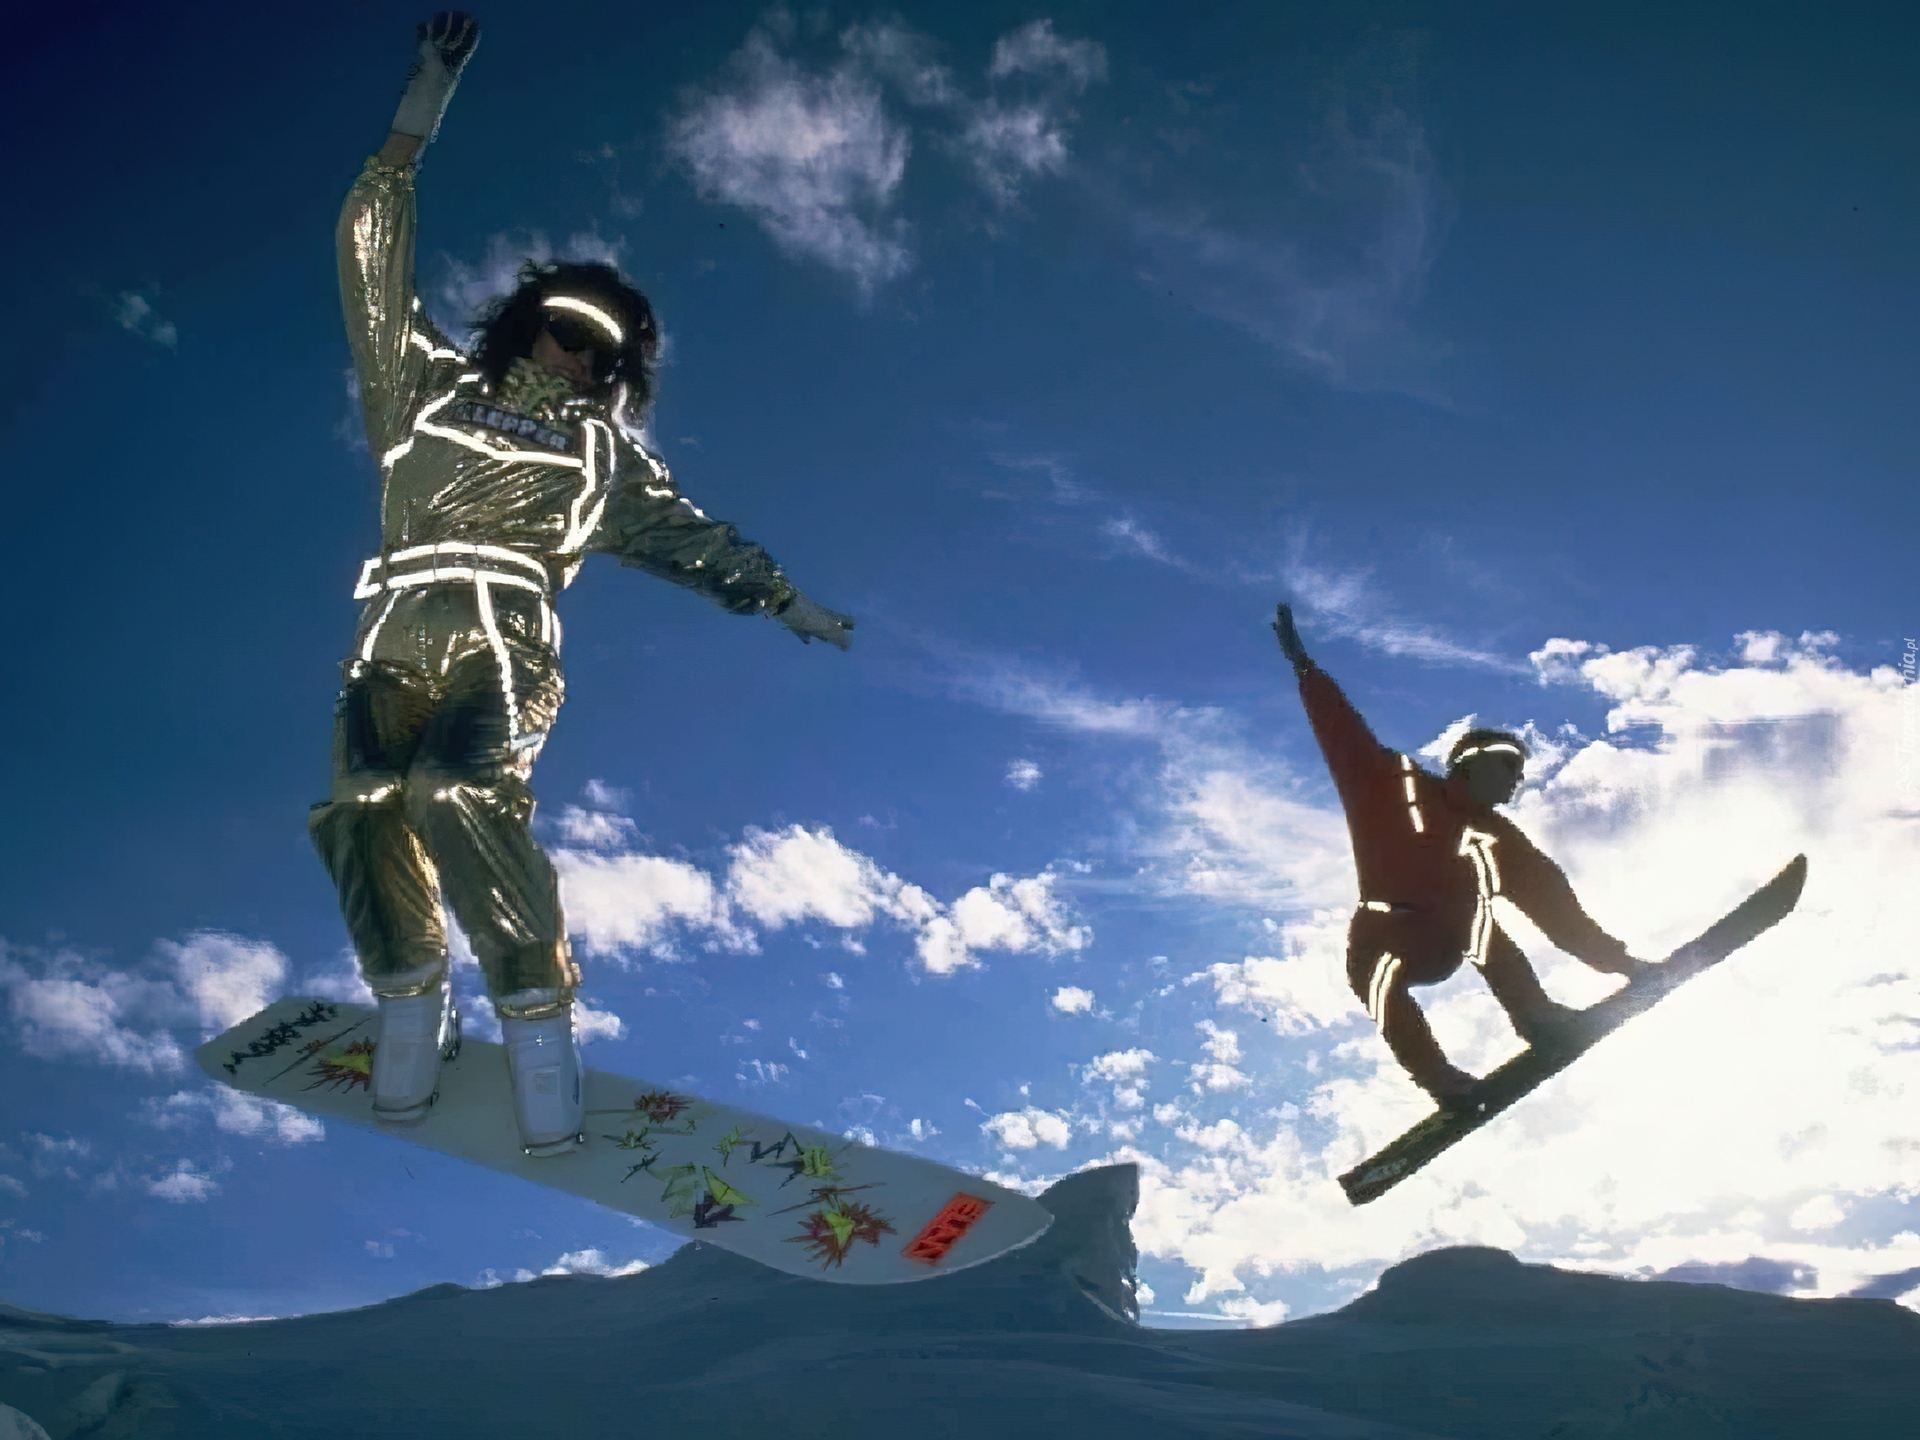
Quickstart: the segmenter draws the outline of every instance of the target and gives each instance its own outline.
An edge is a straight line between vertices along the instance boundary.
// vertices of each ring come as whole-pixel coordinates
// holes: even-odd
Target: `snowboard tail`
[[[1783,919],[1796,905],[1806,878],[1806,856],[1796,856],[1782,871],[1705,932],[1613,994],[1579,1013],[1584,1034],[1574,1043],[1548,1051],[1531,1047],[1482,1078],[1459,1107],[1441,1108],[1338,1179],[1350,1202],[1357,1207],[1377,1198],[1562,1071],[1604,1037],[1659,1002],[1680,985],[1729,956]]]
[[[380,1122],[372,1112],[371,1075],[378,1014],[368,1007],[311,997],[284,998],[200,1047],[195,1058],[211,1077],[236,1089],[329,1119],[340,1120],[583,1198],[800,1276],[847,1284],[883,1284],[928,1279],[985,1262],[1040,1237],[1052,1215],[1032,1198],[928,1159],[874,1147],[662,1086],[597,1070],[584,1071],[585,1140],[566,1155],[531,1159],[521,1150],[502,1046],[468,1038],[442,1066],[439,1099],[423,1121],[405,1126]]]

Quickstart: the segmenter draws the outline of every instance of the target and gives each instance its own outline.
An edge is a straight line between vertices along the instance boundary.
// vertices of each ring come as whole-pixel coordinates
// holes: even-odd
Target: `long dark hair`
[[[650,303],[613,265],[597,262],[528,262],[520,266],[517,289],[488,303],[475,317],[473,359],[490,386],[501,382],[515,359],[527,356],[551,316],[544,303],[549,296],[564,295],[579,298],[615,316],[624,332],[624,342],[616,348],[609,344],[595,375],[604,391],[624,382],[628,391],[627,409],[635,416],[643,415],[652,399],[658,347],[658,330]]]

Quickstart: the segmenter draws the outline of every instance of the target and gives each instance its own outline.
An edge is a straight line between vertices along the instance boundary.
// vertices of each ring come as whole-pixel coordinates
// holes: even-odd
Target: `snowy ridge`
[[[1883,1300],[1795,1300],[1704,1285],[1625,1281],[1522,1264],[1500,1250],[1461,1248],[1431,1252],[1387,1271],[1377,1289],[1337,1312],[1268,1329],[1219,1333],[1142,1329],[1132,1316],[1134,1169],[1121,1165],[1070,1176],[1041,1197],[1058,1219],[1034,1244],[934,1284],[849,1288],[783,1275],[708,1246],[690,1245],[659,1266],[628,1277],[563,1276],[481,1291],[447,1284],[356,1311],[220,1327],[124,1326],[66,1319],[0,1306],[0,1400],[36,1420],[54,1440],[115,1436],[404,1434],[410,1437],[791,1436],[862,1440],[913,1434],[1115,1440],[1255,1436],[1268,1440],[1510,1440],[1762,1440],[1903,1433],[1920,1413],[1920,1317]]]

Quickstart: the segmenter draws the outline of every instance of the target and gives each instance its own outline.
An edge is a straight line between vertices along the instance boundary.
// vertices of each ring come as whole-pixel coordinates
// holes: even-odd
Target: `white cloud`
[[[1366,1017],[1344,978],[1344,953],[1348,911],[1324,911],[1290,927],[1290,937],[1301,946],[1300,953],[1285,959],[1249,956],[1240,963],[1217,963],[1201,974],[1212,980],[1219,1004],[1266,1015],[1281,1035],[1305,1035]]]
[[[1249,1076],[1231,1064],[1217,1061],[1193,1064],[1190,1071],[1190,1083],[1194,1093],[1220,1092],[1250,1088],[1252,1082]]]
[[[1336,570],[1309,561],[1304,533],[1291,540],[1284,573],[1311,652],[1317,639],[1326,636],[1353,640],[1378,653],[1433,663],[1467,665],[1508,673],[1526,673],[1527,667],[1496,653],[1464,645],[1433,628],[1394,614],[1374,583],[1371,570]]]
[[[778,51],[779,32],[788,30],[777,19],[754,29],[728,63],[728,74],[714,90],[698,98],[669,128],[668,147],[687,166],[701,195],[750,212],[782,248],[849,276],[864,293],[906,272],[912,264],[904,223],[889,214],[912,145],[905,127],[886,112],[879,85],[852,62],[811,73]]]
[[[1221,1314],[1239,1320],[1252,1327],[1264,1327],[1278,1324],[1287,1318],[1289,1306],[1284,1301],[1260,1302],[1248,1297],[1240,1296],[1223,1300],[1217,1307]]]
[[[1423,1116],[1428,1108],[1342,993],[1337,905],[1281,907],[1285,958],[1255,957],[1198,971],[1224,1012],[1267,1014],[1310,1062],[1262,1080],[1302,1102],[1229,1123],[1219,1067],[1243,1075],[1225,1024],[1208,1027],[1188,1106],[1155,1108],[1172,1141],[1113,1153],[1142,1164],[1142,1202],[1133,1228],[1143,1251],[1197,1271],[1190,1303],[1227,1295],[1272,1305],[1275,1277],[1302,1270],[1360,1276],[1435,1244],[1488,1243],[1534,1259],[1620,1273],[1658,1273],[1688,1263],[1734,1267],[1757,1257],[1807,1270],[1825,1295],[1920,1266],[1920,1234],[1868,1218],[1917,1195],[1911,1113],[1920,1088],[1920,993],[1905,902],[1920,861],[1920,828],[1894,783],[1903,714],[1913,692],[1891,665],[1863,675],[1831,659],[1829,637],[1742,636],[1726,659],[1678,646],[1618,652],[1563,639],[1535,654],[1542,678],[1586,689],[1611,703],[1605,738],[1567,737],[1564,761],[1514,807],[1516,820],[1563,864],[1590,912],[1642,954],[1659,956],[1696,933],[1798,850],[1811,856],[1808,888],[1796,915],[1623,1029],[1516,1109],[1368,1207],[1348,1207],[1334,1177]],[[1466,972],[1424,995],[1437,1036],[1459,1064],[1483,1071],[1519,1046],[1478,977]],[[1548,990],[1569,1003],[1589,1003],[1613,984],[1526,936]],[[1324,852],[1294,865],[1350,865],[1345,834],[1307,830],[1291,843]]]
[[[997,949],[1020,953],[1036,950],[1050,956],[1086,948],[1092,943],[1092,930],[1071,923],[1063,906],[1051,895],[1055,875],[1050,872],[1018,879],[1005,874],[992,875],[989,885],[968,890],[944,915],[935,915],[924,921],[917,952],[930,973],[945,974],[976,963],[974,952]]]
[[[1024,182],[1037,176],[1064,172],[1068,157],[1067,128],[1075,117],[1067,101],[1107,74],[1104,47],[1087,40],[1064,41],[1054,34],[1050,20],[1040,19],[998,39],[987,74],[990,82],[1026,81],[1026,93],[1014,99],[997,93],[967,105],[957,148],[968,159],[982,188],[1000,205],[1012,203]]]
[[[631,846],[637,837],[637,827],[631,819],[623,815],[569,805],[562,809],[555,824],[563,845],[593,850],[618,850]]]
[[[734,936],[712,877],[692,864],[663,857],[634,854],[605,855],[559,848],[552,857],[561,880],[569,928],[589,956],[616,956],[628,949],[649,951],[662,956],[671,955],[670,937],[677,923],[716,931],[724,941]]]
[[[587,954],[613,955],[638,947],[669,957],[676,928],[708,932],[711,946],[748,951],[758,946],[756,932],[811,922],[846,931],[864,930],[884,920],[916,933],[916,954],[930,972],[943,975],[974,964],[983,952],[1059,954],[1084,949],[1093,941],[1089,928],[1076,924],[1053,892],[1053,872],[1023,878],[998,873],[948,906],[839,841],[828,827],[812,829],[796,824],[775,832],[748,827],[741,841],[728,848],[729,863],[721,883],[693,864],[659,857],[559,849],[553,857],[565,888],[570,926]],[[835,989],[845,985],[837,976],[826,982]]]
[[[883,914],[911,922],[929,919],[939,908],[927,893],[880,869],[870,858],[837,842],[830,829],[810,830],[796,824],[776,833],[748,827],[742,842],[732,847],[726,888],[729,901],[768,929],[813,918],[840,929],[863,929]]]
[[[783,1063],[765,1061],[755,1058],[749,1058],[742,1061],[735,1077],[740,1084],[757,1086],[782,1083],[791,1072],[791,1067]]]
[[[1197,579],[1213,578],[1208,572],[1177,554],[1161,536],[1131,515],[1122,514],[1107,517],[1100,525],[1100,534],[1122,554],[1144,558],[1170,567]],[[1261,576],[1262,588],[1272,589],[1269,577]]]
[[[149,1195],[177,1204],[204,1202],[220,1192],[220,1187],[211,1175],[195,1166],[192,1161],[183,1159],[159,1176],[146,1177],[143,1182],[146,1191]]]
[[[973,655],[950,672],[954,689],[961,697],[1096,741],[1147,743],[1159,749],[1162,765],[1148,775],[1124,821],[1124,849],[1138,867],[1136,883],[1150,890],[1245,904],[1351,906],[1355,894],[1343,818],[1300,799],[1291,771],[1268,751],[1247,745],[1234,718],[1217,708],[1184,706],[1151,698],[1109,700],[1079,684],[999,657]]]
[[[167,350],[177,350],[178,335],[175,323],[163,319],[156,313],[151,302],[145,295],[131,291],[122,291],[113,304],[114,319],[124,330]]]
[[[599,810],[614,812],[623,810],[631,803],[631,792],[625,788],[612,785],[598,778],[589,778],[581,793],[589,806]]]
[[[1220,1027],[1212,1021],[1203,1019],[1196,1026],[1207,1037],[1203,1043],[1203,1048],[1212,1060],[1224,1065],[1236,1065],[1243,1058],[1238,1033]]]
[[[1098,1056],[1085,1067],[1085,1072],[1089,1077],[1112,1082],[1132,1081],[1144,1076],[1147,1066],[1156,1060],[1156,1055],[1143,1048],[1132,1048],[1127,1050],[1111,1052]]]
[[[1027,792],[1037,788],[1043,776],[1043,771],[1037,763],[1029,759],[1017,759],[1010,763],[1005,777],[1006,783],[1016,790]]]
[[[282,1318],[278,1316],[254,1316],[234,1314],[225,1314],[189,1319],[183,1319],[166,1322],[170,1327],[189,1328],[257,1323],[262,1323]]]
[[[1104,47],[1089,40],[1064,40],[1054,34],[1051,19],[1039,19],[1001,37],[996,42],[988,73],[991,79],[1000,80],[1021,74],[1060,78],[1074,92],[1084,91],[1092,82],[1106,79],[1107,61]]]
[[[1830,1194],[1821,1194],[1811,1198],[1794,1210],[1787,1218],[1787,1224],[1790,1229],[1801,1232],[1817,1232],[1831,1229],[1843,1222],[1847,1214],[1846,1206]]]
[[[48,953],[0,943],[0,980],[21,1049],[42,1059],[91,1061],[152,1074],[174,1073],[185,1067],[185,1050],[176,1031],[191,1031],[196,1041],[255,1013],[276,996],[286,974],[286,961],[272,945],[218,932],[191,933],[183,942],[161,941],[155,946],[160,963],[124,969],[69,952]]]
[[[995,201],[1003,205],[1013,202],[1023,181],[1037,175],[1060,173],[1065,169],[1068,151],[1059,116],[1048,105],[1033,103],[1005,104],[991,99],[976,109],[967,121],[959,143],[970,160],[983,187]]]
[[[1286,595],[1300,618],[1310,649],[1329,637],[1352,640],[1377,653],[1439,664],[1462,664],[1520,676],[1531,673],[1528,664],[1460,641],[1432,626],[1398,615],[1369,568],[1337,568],[1312,558],[1312,536],[1306,528],[1297,528],[1286,538],[1278,565],[1267,556],[1271,545],[1260,545],[1260,562],[1251,565],[1211,552],[1202,564],[1185,557],[1171,541],[1125,509],[1104,514],[1096,528],[1111,558],[1142,559],[1165,566],[1202,585],[1228,585],[1255,591],[1266,605],[1277,595]],[[1098,487],[1074,476],[1058,457],[995,454],[992,461],[1012,471],[1044,474],[1048,481],[1047,498],[1055,507],[1112,507]]]
[[[1146,1070],[1157,1058],[1151,1051],[1136,1047],[1121,1051],[1108,1052],[1096,1057],[1083,1068],[1082,1075],[1084,1081],[1103,1081],[1111,1084],[1114,1104],[1123,1111],[1140,1111],[1145,1105],[1144,1095],[1147,1088]]]
[[[564,1253],[552,1264],[537,1271],[522,1267],[503,1278],[493,1267],[482,1270],[476,1279],[476,1288],[491,1289],[510,1283],[526,1283],[537,1278],[567,1275],[594,1275],[609,1278],[617,1278],[635,1274],[650,1268],[647,1261],[636,1259],[621,1263],[614,1262],[598,1247],[590,1247]]]
[[[185,1053],[167,1026],[187,1020],[185,1000],[170,982],[150,980],[64,953],[49,956],[12,947],[0,948],[0,988],[4,988],[21,1050],[47,1060],[78,1059],[154,1074],[176,1072],[185,1066]]]
[[[554,859],[566,889],[570,924],[586,953],[617,956],[630,947],[645,946],[658,956],[672,957],[675,928],[709,932],[708,948],[757,949],[757,937],[746,921],[771,929],[811,921],[846,930],[864,929],[884,919],[919,932],[916,950],[929,970],[942,974],[976,962],[974,952],[996,949],[1053,954],[1090,945],[1091,931],[1074,923],[1051,893],[1052,872],[1020,879],[998,874],[948,907],[834,838],[831,831],[794,825],[776,833],[748,827],[742,842],[729,848],[730,864],[721,884],[692,864],[656,857],[557,850]],[[845,979],[832,972],[821,978],[831,988],[844,989]],[[841,943],[855,953],[865,953],[865,946],[848,935]]]
[[[299,993],[312,995],[358,1005],[373,1006],[378,1002],[361,974],[357,958],[350,947],[336,953],[330,966],[305,972],[301,979]]]
[[[1042,1144],[1061,1150],[1070,1142],[1072,1134],[1070,1118],[1065,1112],[1049,1111],[1030,1106],[1018,1110],[992,1115],[981,1126],[982,1131],[991,1135],[1003,1146],[1010,1150],[1031,1150]]]
[[[591,1247],[562,1254],[553,1264],[539,1272],[546,1276],[566,1274],[589,1274],[612,1278],[622,1277],[638,1273],[650,1267],[647,1261],[636,1259],[621,1263],[612,1262],[601,1249]]]
[[[334,438],[349,450],[366,453],[369,447],[366,436],[359,378],[354,367],[348,366],[341,371],[347,404],[344,410],[335,421],[331,432]]]
[[[92,1143],[83,1137],[70,1136],[59,1138],[37,1132],[28,1132],[23,1135],[32,1150],[31,1160],[34,1172],[40,1178],[62,1178],[77,1181],[80,1177],[77,1166],[92,1158]]]
[[[205,1033],[210,1037],[259,1012],[280,992],[288,970],[286,958],[272,944],[217,931],[203,931],[190,934],[184,943],[161,940],[156,948],[170,960],[183,990],[197,1006]]]
[[[1121,201],[1146,257],[1142,281],[1242,330],[1291,364],[1338,388],[1392,391],[1431,401],[1444,401],[1434,378],[1448,347],[1417,329],[1413,318],[1446,231],[1450,207],[1418,113],[1395,97],[1412,62],[1400,37],[1381,36],[1344,61],[1342,94],[1356,98],[1327,107],[1311,133],[1268,132],[1258,152],[1239,157],[1244,189],[1262,202],[1259,213],[1225,218],[1211,211],[1212,194],[1181,190],[1187,165],[1183,148],[1196,134],[1184,124],[1159,132],[1174,148],[1158,155],[1159,191],[1148,201]]]
[[[27,1187],[15,1177],[0,1174],[0,1192],[11,1195],[17,1198],[24,1198],[28,1193]]]
[[[753,29],[714,84],[693,99],[669,126],[668,145],[704,197],[748,211],[784,251],[849,276],[864,296],[911,270],[910,226],[895,211],[913,144],[912,124],[887,105],[888,90],[913,111],[939,149],[957,156],[986,193],[1001,207],[1013,202],[1027,181],[1066,169],[1072,99],[1105,74],[1105,51],[1093,41],[1061,39],[1044,19],[1000,37],[987,72],[987,94],[968,94],[929,38],[894,20],[852,26],[841,32],[837,56],[807,60],[794,57],[802,43],[791,17],[778,11]]]
[[[896,22],[883,22],[853,26],[841,33],[840,44],[847,55],[872,76],[898,89],[907,103],[917,106],[943,108],[964,103],[949,68],[935,58],[936,50],[931,39]]]
[[[1062,986],[1051,997],[1050,1003],[1053,1008],[1065,1014],[1079,1014],[1091,1012],[1096,999],[1092,991],[1072,986]]]
[[[318,1119],[288,1105],[261,1099],[218,1084],[200,1090],[180,1091],[166,1097],[148,1097],[142,1101],[141,1119],[163,1130],[178,1129],[209,1117],[222,1132],[289,1145],[324,1139],[324,1124]]]
[[[574,1022],[576,1036],[580,1044],[585,1045],[604,1039],[616,1040],[624,1037],[627,1031],[626,1023],[619,1015],[607,1010],[596,1009],[585,996],[576,996],[574,1004]]]
[[[456,342],[466,335],[478,310],[486,303],[517,289],[519,268],[529,260],[543,264],[558,260],[570,262],[599,262],[619,267],[625,244],[623,239],[606,240],[594,231],[574,233],[557,249],[542,230],[499,232],[489,237],[482,258],[469,262],[450,256],[444,257],[445,277],[433,297],[435,318]]]

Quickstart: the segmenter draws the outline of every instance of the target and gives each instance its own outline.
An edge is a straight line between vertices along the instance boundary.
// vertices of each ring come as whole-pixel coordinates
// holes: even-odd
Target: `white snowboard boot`
[[[373,1057],[371,1083],[374,1116],[389,1123],[412,1124],[424,1119],[437,1097],[440,1064],[446,1051],[458,1052],[458,1017],[445,984],[412,996],[378,998],[379,1029]]]
[[[583,1115],[582,1072],[573,1035],[571,1002],[556,1012],[534,1020],[501,1016],[504,1044],[512,1085],[515,1116],[527,1156],[551,1156],[570,1152],[580,1141]]]

